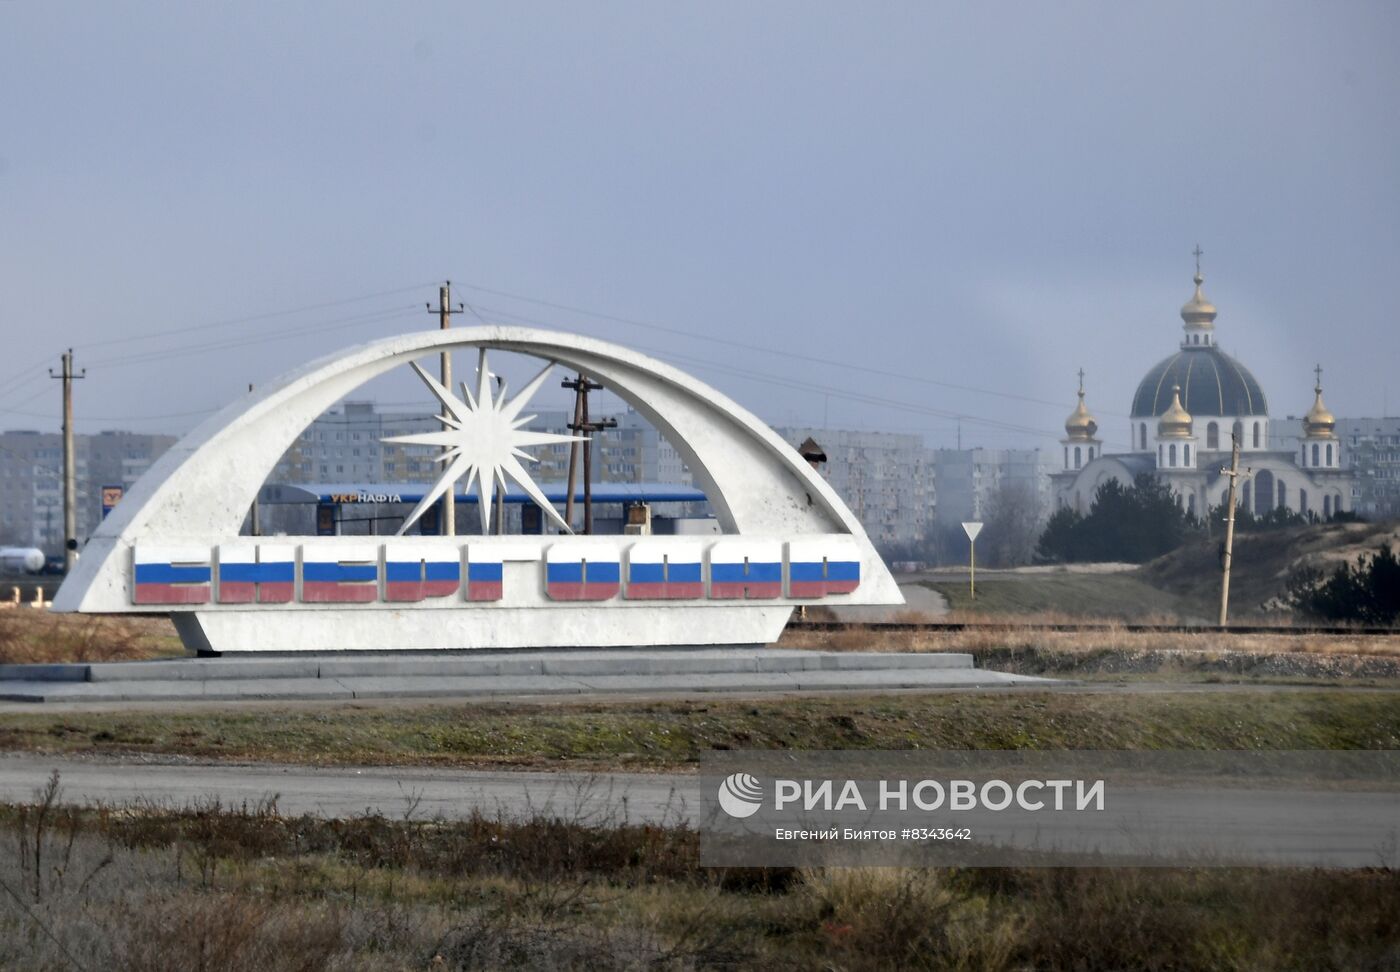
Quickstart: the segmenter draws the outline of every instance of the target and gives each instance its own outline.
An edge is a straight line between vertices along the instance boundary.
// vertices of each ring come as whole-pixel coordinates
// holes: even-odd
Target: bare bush
[[[48,611],[21,608],[0,611],[0,663],[100,662],[144,659],[179,654],[182,650],[169,619],[159,618],[54,614]]]

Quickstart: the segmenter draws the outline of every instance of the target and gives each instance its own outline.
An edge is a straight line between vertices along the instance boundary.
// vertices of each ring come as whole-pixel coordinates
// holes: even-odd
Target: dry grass
[[[1150,651],[1268,654],[1295,653],[1400,657],[1400,634],[1377,636],[1311,634],[1242,634],[1158,632],[1131,632],[1122,625],[1108,622],[1102,630],[1061,631],[1025,628],[1025,624],[1051,624],[1060,622],[1017,618],[1005,623],[977,619],[970,628],[903,630],[882,629],[880,625],[855,626],[834,631],[788,628],[777,646],[818,649],[889,651],[973,651],[1010,648],[1051,650],[1057,652]]]
[[[0,610],[0,663],[98,662],[149,659],[183,654],[183,648],[169,620],[161,617],[60,614],[23,607]]]
[[[707,869],[699,866],[697,834],[685,828],[630,827],[559,820],[392,821],[379,817],[340,821],[278,815],[275,805],[77,809],[60,805],[52,789],[27,806],[0,808],[0,966],[28,969],[203,970],[535,969],[998,970],[1023,969],[1382,969],[1400,963],[1400,875],[1393,871],[1016,869]]]

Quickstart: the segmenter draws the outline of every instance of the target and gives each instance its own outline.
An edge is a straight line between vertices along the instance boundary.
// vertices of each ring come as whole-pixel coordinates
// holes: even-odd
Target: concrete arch
[[[449,349],[481,348],[526,353],[596,377],[650,421],[682,455],[709,499],[724,533],[782,536],[797,534],[849,534],[861,546],[869,572],[862,584],[863,603],[903,603],[897,587],[853,514],[820,476],[763,422],[719,392],[680,370],[621,346],[578,335],[512,326],[485,326],[396,336],[340,351],[293,370],[222,409],[193,430],[153,465],[95,532],[55,602],[59,610],[100,610],[119,601],[131,546],[152,537],[166,543],[236,536],[249,506],[282,453],[316,417],[364,383],[414,359]]]

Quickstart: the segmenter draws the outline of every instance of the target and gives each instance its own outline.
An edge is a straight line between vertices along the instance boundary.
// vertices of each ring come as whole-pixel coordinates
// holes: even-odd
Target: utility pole
[[[252,536],[261,536],[260,515],[260,508],[257,494],[255,494],[251,508],[250,521],[250,531]],[[249,382],[248,391],[251,394],[254,390],[254,384]]]
[[[588,421],[588,392],[602,389],[598,382],[587,380],[581,370],[577,378],[566,378],[558,384],[560,388],[567,388],[574,392],[574,420],[568,424],[568,431],[580,431]],[[568,492],[564,499],[564,520],[570,529],[574,529],[574,484],[578,478],[578,441],[568,444]],[[585,505],[592,497],[592,491],[588,486],[588,476],[592,465],[585,451],[584,458],[584,489]]]
[[[1232,431],[1232,457],[1230,467],[1221,469],[1222,474],[1228,476],[1226,531],[1222,564],[1223,572],[1219,618],[1219,626],[1223,628],[1227,623],[1230,578],[1235,517],[1237,481],[1242,476],[1247,476],[1251,470],[1246,469],[1242,474],[1239,469],[1240,449],[1239,433]]]
[[[455,308],[451,306],[450,279],[439,288],[439,304],[436,310],[440,324],[440,329],[444,331],[450,329],[452,315],[464,311],[464,305],[460,302]],[[455,483],[449,485],[442,499],[441,517],[443,524],[440,530],[441,535],[451,536],[455,535]],[[441,354],[440,373],[440,384],[450,391],[452,383],[451,355],[449,350],[443,350]],[[451,428],[444,413],[442,417],[442,429],[449,432]],[[431,313],[435,310],[430,305],[426,305]]]
[[[64,497],[64,551],[65,573],[70,572],[76,562],[78,545],[76,519],[76,472],[73,418],[73,408],[72,381],[85,377],[85,369],[76,375],[73,370],[73,352],[71,348],[61,356],[61,374],[55,374],[50,368],[50,378],[62,379],[63,405]]]
[[[566,379],[561,382],[561,387],[572,389],[576,392],[574,419],[568,427],[571,431],[587,433],[590,438],[583,444],[584,534],[592,534],[592,501],[591,494],[593,434],[603,430],[616,427],[616,420],[609,418],[594,422],[589,419],[588,392],[594,390],[601,390],[603,386],[579,373],[576,379]],[[574,441],[571,445],[567,489],[565,521],[572,527],[574,504],[574,488],[580,442]]]

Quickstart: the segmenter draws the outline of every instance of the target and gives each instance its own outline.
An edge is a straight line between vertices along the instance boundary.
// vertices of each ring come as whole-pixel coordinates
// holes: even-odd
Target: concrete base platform
[[[831,652],[760,648],[756,649],[534,651],[420,655],[189,659],[89,664],[0,665],[0,700],[27,702],[160,701],[267,699],[350,699],[716,692],[749,693],[850,690],[869,691],[1054,684],[1054,680],[974,669],[971,654]]]

